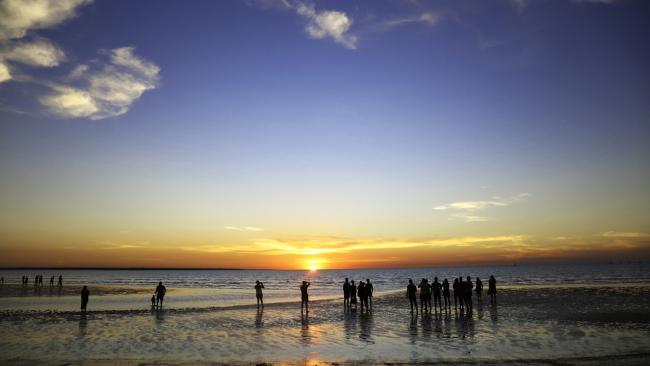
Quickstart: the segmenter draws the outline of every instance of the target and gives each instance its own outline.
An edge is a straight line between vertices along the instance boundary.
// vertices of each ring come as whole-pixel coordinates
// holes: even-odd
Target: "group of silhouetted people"
[[[43,276],[41,275],[36,275],[34,278],[34,286],[43,286]],[[29,276],[22,276],[21,281],[21,285],[25,286],[29,285]],[[62,275],[59,275],[58,280],[58,286],[61,287],[63,286],[63,279]],[[54,285],[55,276],[51,276],[49,282],[51,287],[55,286]],[[4,277],[1,282],[4,283]]]
[[[418,312],[417,294],[420,289],[420,311],[425,312],[449,310],[451,308],[450,289],[449,281],[445,278],[441,284],[436,276],[433,282],[429,283],[428,279],[422,278],[420,283],[416,286],[410,278],[406,291],[406,296],[409,300],[411,311]],[[470,313],[473,311],[473,306],[472,291],[476,292],[477,300],[482,301],[483,284],[479,277],[473,284],[470,276],[467,276],[465,282],[462,277],[454,279],[452,286],[454,298],[454,308],[457,309],[460,307],[460,311]],[[496,304],[496,280],[492,274],[489,280],[488,293],[492,304]]]
[[[345,309],[352,309],[353,304],[356,311],[357,307],[357,297],[359,298],[360,310],[371,311],[372,305],[372,300],[374,289],[373,285],[368,278],[364,283],[361,279],[356,286],[354,280],[351,281],[346,277],[343,285],[344,305]]]

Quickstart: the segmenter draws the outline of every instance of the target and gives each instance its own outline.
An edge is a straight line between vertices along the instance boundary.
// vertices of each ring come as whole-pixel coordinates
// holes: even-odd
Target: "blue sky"
[[[271,263],[264,253],[282,250],[332,266],[357,265],[348,258],[365,249],[344,249],[319,258],[309,257],[312,249],[361,242],[392,250],[395,266],[413,258],[406,248],[435,251],[441,240],[453,240],[462,249],[478,237],[504,250],[498,260],[580,258],[589,250],[602,251],[601,259],[647,255],[650,241],[650,86],[649,5],[643,1],[209,1],[35,1],[28,7],[22,2],[2,0],[0,7],[0,200],[0,244],[15,255],[4,261],[21,264],[28,248],[47,247],[60,264],[73,263],[65,249],[117,247],[122,250],[137,249],[144,259],[149,250],[238,256],[247,245],[256,248],[260,263]]]

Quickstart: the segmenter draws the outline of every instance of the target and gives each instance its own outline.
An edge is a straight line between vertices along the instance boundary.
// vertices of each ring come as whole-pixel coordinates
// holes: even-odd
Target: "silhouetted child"
[[[156,299],[155,295],[156,294],[152,295],[151,300],[151,307],[154,308],[156,307]]]

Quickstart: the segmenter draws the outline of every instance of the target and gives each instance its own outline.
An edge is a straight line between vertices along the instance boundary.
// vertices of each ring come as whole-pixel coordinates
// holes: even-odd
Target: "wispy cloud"
[[[610,231],[606,231],[601,234],[601,236],[609,238],[650,238],[650,234],[649,233],[637,232],[626,232]]]
[[[475,212],[482,211],[492,208],[501,207],[505,207],[517,202],[525,201],[531,195],[527,193],[521,193],[514,196],[504,198],[496,196],[489,200],[467,201],[458,201],[436,206],[431,209],[437,211],[444,211],[449,212],[449,217],[453,219],[459,219],[468,222],[479,222],[488,221],[491,219],[486,216],[476,215]]]
[[[384,26],[388,28],[392,28],[415,23],[426,24],[424,25],[432,26],[436,25],[440,19],[440,15],[436,13],[430,12],[423,12],[418,15],[413,16],[409,17],[398,18],[385,21]]]
[[[310,2],[296,2],[285,0],[282,3],[288,8],[293,10],[299,15],[306,20],[305,31],[309,37],[316,39],[322,39],[329,38],[349,49],[355,49],[358,38],[354,35],[350,34],[349,30],[352,25],[353,21],[345,12],[334,10],[317,10],[314,4]]]
[[[265,230],[262,228],[250,226],[224,226],[224,229],[233,231],[252,232],[260,232]]]

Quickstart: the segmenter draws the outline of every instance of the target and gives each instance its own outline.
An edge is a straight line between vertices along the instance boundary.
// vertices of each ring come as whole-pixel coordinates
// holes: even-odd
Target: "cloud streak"
[[[485,216],[475,215],[476,211],[482,211],[494,208],[505,207],[517,202],[523,202],[531,195],[527,193],[520,193],[520,194],[506,198],[494,197],[490,200],[466,201],[458,201],[432,207],[433,211],[441,211],[448,212],[449,218],[462,220],[466,222],[479,222],[490,221],[489,217]]]

